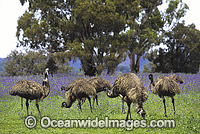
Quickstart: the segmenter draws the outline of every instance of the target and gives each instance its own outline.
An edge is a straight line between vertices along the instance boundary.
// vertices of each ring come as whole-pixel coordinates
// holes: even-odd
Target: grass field
[[[26,117],[26,113],[25,98],[23,109],[21,109],[21,97],[10,96],[8,92],[15,83],[22,79],[31,80],[41,83],[43,76],[29,76],[7,77],[1,77],[0,80],[0,133],[68,133],[188,133],[200,133],[200,74],[191,75],[181,74],[177,74],[184,79],[185,83],[180,86],[182,93],[175,96],[175,100],[176,114],[173,114],[173,107],[171,102],[171,98],[166,98],[166,102],[167,112],[168,117],[164,117],[164,108],[162,100],[157,96],[151,93],[149,86],[148,74],[138,74],[144,84],[149,96],[148,100],[144,104],[144,108],[147,112],[146,117],[147,123],[154,119],[155,120],[163,119],[164,120],[171,119],[175,120],[176,124],[175,128],[134,128],[130,131],[127,131],[126,128],[51,128],[53,127],[46,128],[42,128],[40,124],[40,119],[47,116],[52,119],[60,120],[75,119],[88,119],[88,117],[94,120],[96,116],[100,119],[104,119],[105,117],[109,117],[109,119],[125,119],[127,114],[122,114],[121,109],[121,98],[108,98],[103,91],[99,95],[98,93],[99,106],[95,106],[93,113],[90,112],[88,100],[82,105],[82,113],[77,106],[77,102],[74,103],[71,108],[67,109],[65,108],[61,108],[61,103],[65,101],[64,96],[64,92],[60,92],[60,86],[68,84],[78,77],[85,77],[83,76],[60,75],[56,75],[53,77],[49,77],[51,89],[49,96],[44,99],[44,101],[39,103],[41,113],[43,117],[39,117],[37,109],[35,105],[35,101],[30,102],[29,111],[30,115],[35,116],[37,120],[37,124],[34,128],[30,129],[26,127],[24,123]],[[143,120],[134,110],[133,106],[131,106],[131,114],[133,120]],[[115,79],[121,74],[117,74],[113,76],[101,76],[109,81],[113,84]],[[155,79],[163,75],[170,75],[168,74],[154,74]],[[127,107],[124,108],[127,110]]]

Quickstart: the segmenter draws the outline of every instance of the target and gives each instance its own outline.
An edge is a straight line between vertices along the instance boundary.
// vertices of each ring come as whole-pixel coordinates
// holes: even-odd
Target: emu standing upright
[[[42,85],[39,85],[41,84],[34,82],[36,81],[28,80],[22,80],[16,83],[12,88],[9,93],[11,94],[9,95],[16,96],[21,96],[19,97],[24,98],[26,99],[27,115],[29,115],[28,109],[29,105],[28,101],[31,100],[36,100],[36,106],[38,110],[38,112],[41,116],[38,103],[39,101],[43,101],[44,98],[47,97],[50,91],[50,87],[48,77],[48,69],[49,71],[48,67],[45,71],[45,77],[44,77]]]
[[[166,109],[165,100],[165,96],[167,96],[171,97],[174,111],[174,115],[175,114],[175,110],[174,97],[175,95],[180,93],[181,91],[178,84],[176,83],[179,82],[182,84],[184,82],[183,79],[182,79],[176,75],[171,75],[167,77],[161,77],[156,80],[156,82],[155,84],[153,80],[153,76],[151,73],[149,76],[149,80],[151,81],[150,86],[151,91],[155,94],[156,94],[161,98],[163,99],[164,108],[165,112],[164,113],[167,118]]]

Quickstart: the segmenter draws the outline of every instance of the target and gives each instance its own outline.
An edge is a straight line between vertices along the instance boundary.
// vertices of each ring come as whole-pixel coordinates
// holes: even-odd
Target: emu
[[[42,85],[34,81],[30,80],[22,80],[18,82],[13,86],[9,92],[9,94],[13,96],[17,96],[21,97],[21,104],[22,102],[22,98],[25,98],[26,100],[27,115],[29,115],[28,108],[29,108],[29,104],[28,101],[31,100],[36,100],[36,106],[40,115],[41,116],[38,103],[39,101],[43,101],[44,98],[47,97],[50,91],[50,86],[48,78],[48,69],[49,71],[48,67],[45,71],[45,75],[43,80]]]
[[[117,97],[121,95],[122,97],[122,103],[124,103],[124,99],[125,99],[128,107],[128,112],[126,118],[126,120],[128,120],[128,116],[130,113],[130,117],[131,119],[130,106],[133,101],[135,109],[137,113],[143,117],[144,120],[145,118],[146,113],[145,110],[143,108],[143,103],[147,100],[148,96],[147,91],[146,93],[145,88],[142,82],[139,78],[138,76],[137,76],[133,73],[126,73],[116,79],[110,91],[107,90],[107,96],[111,98],[113,98]]]
[[[70,108],[73,103],[74,103],[77,98],[78,102],[79,108],[82,112],[81,105],[81,100],[84,98],[88,98],[89,103],[90,105],[90,109],[92,113],[91,100],[90,96],[94,97],[93,98],[93,106],[94,104],[95,99],[97,100],[96,90],[93,85],[89,84],[87,81],[83,81],[81,82],[76,84],[73,88],[68,90],[65,95],[66,101],[67,102],[62,102],[62,107]]]
[[[65,90],[66,91],[70,90],[71,89],[77,84],[80,82],[87,81],[87,79],[83,78],[79,78],[75,80],[65,87],[63,86],[61,87],[61,91]]]
[[[70,84],[65,87],[63,86],[61,87],[61,91],[65,90],[65,91],[69,91],[69,90],[73,89],[73,87],[79,83],[80,83],[84,81],[88,81],[87,80],[86,78],[80,78],[76,79],[70,83]],[[83,104],[85,102],[86,98],[82,98],[81,101],[80,105],[81,104]],[[69,96],[69,92],[68,92],[68,96]],[[67,94],[67,93],[66,92],[66,94]],[[79,105],[79,104],[78,103],[78,105]]]
[[[65,87],[63,86],[61,87],[61,91],[63,90],[67,91],[71,89],[76,85],[83,82],[84,80],[84,82],[88,81],[87,82],[95,87],[96,93],[103,92],[101,91],[106,91],[106,89],[110,90],[112,86],[110,82],[100,77],[92,77],[92,78],[88,80],[84,78],[79,78],[75,80],[71,83]],[[82,101],[82,104],[85,102],[86,98],[82,98],[81,103]],[[96,103],[98,106],[98,99],[96,95]],[[94,107],[94,101],[93,103],[93,109]]]
[[[112,86],[110,82],[109,81],[104,79],[100,77],[93,77],[87,81],[94,86],[96,90],[97,93],[104,91],[106,91],[106,89],[110,90]]]
[[[94,86],[96,91],[96,93],[102,92],[103,91],[110,90],[112,86],[110,82],[100,77],[92,77],[92,78],[88,80],[88,83]],[[98,99],[96,95],[96,102],[98,106]],[[93,104],[93,109],[94,107],[94,102]]]
[[[167,77],[161,77],[156,80],[156,83],[154,83],[153,79],[153,75],[151,74],[149,74],[150,86],[150,88],[152,92],[153,93],[157,95],[161,98],[163,99],[164,108],[165,112],[164,111],[165,117],[167,117],[165,101],[165,96],[171,97],[174,111],[174,115],[175,114],[175,110],[174,97],[176,94],[180,94],[181,91],[178,84],[176,83],[179,82],[182,84],[184,82],[182,78],[181,78],[176,75],[171,75]]]

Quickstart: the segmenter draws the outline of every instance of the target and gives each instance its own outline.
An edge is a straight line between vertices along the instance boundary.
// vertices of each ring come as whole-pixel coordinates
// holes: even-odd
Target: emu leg
[[[94,109],[95,97],[93,97],[93,109]]]
[[[130,114],[130,118],[131,118],[130,107],[130,103],[127,103],[128,109],[126,120],[127,122],[128,118],[129,113]]]
[[[40,100],[36,99],[36,106],[39,114],[41,117],[41,113],[40,113],[38,101]]]
[[[131,116],[130,107],[131,105],[129,105],[129,110],[130,118],[131,120]]]
[[[165,117],[167,117],[166,111],[165,98],[163,96],[163,100],[165,112],[163,113],[165,113]]]
[[[88,98],[89,103],[90,105],[90,109],[92,113],[92,111],[91,100],[89,96]]]
[[[81,105],[81,101],[82,100],[78,99],[78,105],[81,112],[82,112]]]
[[[82,98],[81,101],[81,105],[85,102],[86,98]]]
[[[172,96],[172,101],[174,112],[175,115],[175,109],[174,98]]]
[[[21,109],[23,109],[23,98],[21,98]]]
[[[95,96],[96,100],[96,103],[98,107],[98,98],[96,94],[96,98]]]
[[[125,114],[126,113],[124,107],[124,97],[123,95],[122,102],[122,113]]]
[[[28,99],[26,99],[26,103],[27,111],[27,117],[29,115],[28,108],[29,106]]]

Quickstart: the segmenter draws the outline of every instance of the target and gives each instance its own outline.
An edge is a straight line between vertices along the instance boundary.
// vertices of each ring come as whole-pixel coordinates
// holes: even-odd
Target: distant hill
[[[116,71],[118,72],[119,71],[123,73],[131,72],[130,71],[130,60],[128,56],[127,56],[126,60],[119,64]],[[69,62],[70,66],[74,67],[73,68],[72,72],[80,72],[81,64],[80,60],[78,59],[74,62],[75,61],[71,61]],[[5,70],[4,66],[5,64],[5,58],[0,58],[0,75],[2,75]],[[141,63],[140,68],[140,72],[144,71],[143,70],[144,65],[149,63],[149,61],[145,59],[145,61],[142,57],[140,63]]]
[[[75,62],[73,61],[69,61],[70,65],[71,66],[77,69],[80,69],[81,67],[81,62],[78,58]]]
[[[117,71],[120,71],[124,73],[130,72],[130,58],[127,56],[126,60],[119,64],[117,68]],[[150,61],[146,59],[141,58],[140,61],[140,72],[143,72],[144,65],[148,64]]]
[[[130,60],[128,56],[127,56],[126,60],[119,64],[116,71],[121,71],[119,72],[125,73],[130,72]],[[74,67],[75,70],[80,70],[81,66],[81,63],[79,59],[77,59],[76,62],[70,61],[69,64],[70,62],[70,66]],[[143,70],[144,65],[149,63],[149,61],[145,59],[145,61],[142,57],[140,60],[141,60],[140,63],[140,72],[144,71]]]
[[[5,58],[0,58],[0,75],[2,75],[5,70],[4,66],[5,64]]]

